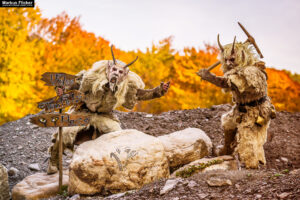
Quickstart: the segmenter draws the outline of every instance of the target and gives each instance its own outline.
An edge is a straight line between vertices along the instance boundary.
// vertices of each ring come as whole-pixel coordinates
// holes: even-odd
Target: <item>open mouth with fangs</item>
[[[117,79],[116,77],[112,77],[110,80],[111,83],[115,83]]]

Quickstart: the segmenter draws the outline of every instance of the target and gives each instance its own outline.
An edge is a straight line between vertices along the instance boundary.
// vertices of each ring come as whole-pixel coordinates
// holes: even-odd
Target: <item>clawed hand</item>
[[[64,93],[64,88],[62,87],[56,87],[56,92],[58,96],[62,96]]]
[[[202,79],[206,79],[204,78],[207,77],[210,72],[206,69],[201,69],[197,72],[197,76],[198,74]]]
[[[165,94],[168,90],[170,86],[170,81],[166,82],[168,83],[161,82],[160,86],[162,89]]]

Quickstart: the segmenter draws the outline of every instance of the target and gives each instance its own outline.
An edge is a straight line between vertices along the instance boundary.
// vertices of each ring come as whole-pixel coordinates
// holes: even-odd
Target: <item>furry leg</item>
[[[48,165],[47,174],[52,174],[57,172],[58,170],[58,165],[59,147],[59,143],[58,134],[59,133],[55,132],[52,137],[52,144],[49,148],[50,157],[49,160]],[[63,146],[63,151],[64,153],[64,149],[67,147],[72,149],[73,147],[76,136],[79,131],[85,128],[86,127],[79,126],[75,126],[77,127],[64,127],[62,132]]]
[[[96,127],[99,132],[102,133],[107,133],[122,130],[120,125],[118,121],[115,120],[105,116],[97,115],[93,115],[91,119],[91,124],[95,127]]]

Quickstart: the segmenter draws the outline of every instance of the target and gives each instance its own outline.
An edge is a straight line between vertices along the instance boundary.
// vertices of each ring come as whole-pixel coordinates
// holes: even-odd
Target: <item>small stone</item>
[[[281,199],[283,199],[289,196],[291,194],[287,192],[283,192],[285,193],[281,193],[280,195],[277,196]]]
[[[246,195],[247,194],[249,194],[253,191],[250,189],[249,189],[245,190]]]
[[[280,160],[278,159],[276,159],[276,162],[280,162]]]
[[[179,200],[179,197],[176,197],[171,200]]]
[[[26,125],[31,125],[31,123],[29,122],[27,122]]]
[[[29,169],[35,171],[39,171],[40,169],[40,167],[38,163],[32,163],[34,164],[30,164],[28,167]]]
[[[149,118],[153,117],[153,115],[152,114],[148,114],[144,117]]]
[[[188,187],[191,189],[197,186],[197,183],[196,182],[192,180],[193,181],[191,181],[188,183]]]
[[[19,170],[13,167],[11,167],[8,171],[8,175],[10,176],[14,176],[18,175],[19,171]]]
[[[205,199],[208,195],[209,194],[201,193],[197,195],[199,196],[198,197],[201,199]]]
[[[287,163],[288,161],[288,159],[284,157],[279,158],[282,159],[280,160]]]
[[[17,146],[19,147],[16,149],[20,150],[24,148],[22,146]]]
[[[262,196],[261,194],[257,194],[255,197],[257,198],[255,199],[259,199],[263,197]]]
[[[210,186],[225,186],[232,185],[232,184],[231,180],[227,179],[224,179],[212,177],[212,179],[211,177],[208,181],[207,179],[207,184]]]
[[[176,178],[178,179],[173,179],[167,180],[167,181],[164,186],[160,192],[160,195],[166,194],[167,193],[173,189],[174,189],[178,182],[182,181],[182,179],[180,178]]]
[[[78,194],[76,194],[72,196],[69,200],[79,200],[80,199],[80,195]]]
[[[299,169],[295,169],[290,172],[291,176],[292,175],[300,174],[300,167]]]
[[[125,192],[121,193],[119,193],[108,196],[108,199],[117,199],[124,196],[125,194]]]
[[[267,182],[262,182],[261,185],[267,185]]]
[[[236,189],[240,189],[240,185],[239,184],[235,184]]]

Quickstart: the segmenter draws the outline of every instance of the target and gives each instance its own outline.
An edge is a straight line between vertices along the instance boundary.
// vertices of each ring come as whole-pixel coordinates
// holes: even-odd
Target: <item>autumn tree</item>
[[[93,63],[99,60],[111,60],[110,42],[92,33],[83,30],[78,17],[70,18],[65,12],[51,19],[42,18],[39,9],[8,8],[0,11],[0,32],[2,36],[0,40],[0,124],[17,119],[27,114],[38,112],[37,102],[56,95],[53,89],[49,89],[40,79],[42,74],[48,71],[75,74],[84,69],[89,69]],[[153,45],[144,52],[139,50],[127,52],[119,49],[116,43],[114,51],[115,57],[127,63],[139,56],[138,61],[129,68],[143,78],[147,89],[158,86],[161,81],[171,81],[171,87],[167,95],[159,99],[139,103],[135,108],[136,111],[155,113],[171,110],[190,109],[201,107],[208,107],[218,104],[231,103],[231,97],[229,93],[225,94],[216,86],[200,79],[196,74],[199,69],[206,68],[217,61],[218,48],[207,44],[204,49],[192,47],[178,51],[172,48],[172,38],[169,37]],[[299,75],[268,68],[269,95],[278,110],[300,111],[300,92]],[[219,68],[215,68],[212,72],[220,76],[222,72]]]
[[[19,118],[35,109],[35,99],[37,99],[38,91],[36,91],[37,77],[36,69],[42,59],[44,49],[42,44],[44,43],[38,38],[32,37],[31,32],[41,20],[39,9],[23,8],[11,8],[7,9],[1,9],[0,16],[0,32],[1,36],[0,41],[0,94],[1,92],[0,101],[0,123]]]

